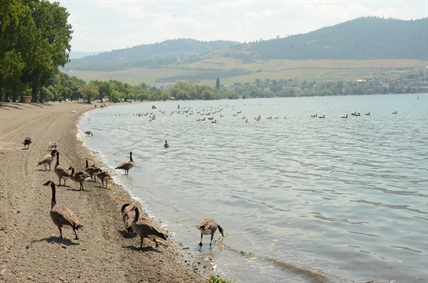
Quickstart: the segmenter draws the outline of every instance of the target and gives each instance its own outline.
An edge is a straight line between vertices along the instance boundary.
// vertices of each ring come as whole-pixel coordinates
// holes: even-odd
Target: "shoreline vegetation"
[[[85,167],[85,159],[89,158],[89,163],[101,166],[94,153],[88,150],[77,137],[77,121],[81,114],[95,107],[91,104],[72,102],[65,103],[4,103],[0,108],[0,154],[1,158],[0,213],[0,281],[9,282],[29,281],[34,282],[108,282],[112,280],[116,282],[208,282],[210,269],[193,260],[191,251],[171,239],[156,248],[151,241],[144,241],[143,250],[139,249],[139,238],[128,234],[125,230],[120,214],[120,207],[125,203],[133,201],[125,190],[117,185],[110,183],[107,189],[101,188],[100,182],[85,182],[85,191],[79,191],[79,185],[71,180],[67,181],[65,186],[56,186],[56,199],[58,204],[67,206],[75,213],[84,228],[78,232],[79,240],[74,240],[74,235],[71,229],[63,229],[64,238],[60,239],[58,230],[49,217],[51,194],[50,188],[42,185],[50,179],[57,185],[58,179],[53,171],[45,170],[44,166],[37,166],[37,161],[49,152],[48,143],[52,140],[58,140],[57,150],[61,153],[60,165],[67,167],[72,166],[78,171],[83,171]],[[21,143],[28,136],[33,140],[28,149]],[[195,230],[195,244],[199,235]],[[78,113],[73,115],[72,110]]]

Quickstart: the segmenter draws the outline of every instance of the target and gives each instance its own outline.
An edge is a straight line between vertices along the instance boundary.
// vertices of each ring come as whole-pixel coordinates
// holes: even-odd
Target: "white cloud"
[[[271,10],[263,10],[265,11],[252,12],[254,11],[247,12],[245,13],[247,17],[248,17],[255,20],[260,20],[272,17],[273,13]]]

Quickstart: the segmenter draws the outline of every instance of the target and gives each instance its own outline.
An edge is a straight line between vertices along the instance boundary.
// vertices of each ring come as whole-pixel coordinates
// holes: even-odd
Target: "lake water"
[[[207,264],[208,273],[244,282],[366,282],[372,280],[379,282],[428,282],[428,263],[428,94],[407,94],[403,95],[385,95],[202,101],[182,101],[129,104],[93,110],[84,114],[79,121],[79,136],[109,170],[117,182],[142,204],[154,221],[165,227],[174,238],[190,250],[201,264]],[[209,236],[204,237],[204,247],[199,251],[200,233],[195,228],[202,218],[215,218],[227,234],[223,239],[217,232],[213,246],[209,249]],[[131,150],[136,165],[127,176],[113,168],[128,158]],[[83,136],[86,129],[94,133],[93,137]],[[165,139],[171,145],[167,150],[163,146]],[[351,116],[352,112],[361,112],[361,117]]]

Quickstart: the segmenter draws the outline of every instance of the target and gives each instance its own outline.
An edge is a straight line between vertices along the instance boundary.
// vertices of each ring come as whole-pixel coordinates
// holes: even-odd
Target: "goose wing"
[[[159,227],[157,227],[154,223],[147,219],[139,219],[138,221],[134,223],[136,227],[140,227],[143,229],[144,229],[146,235],[149,236],[156,236],[165,240],[167,240],[167,236],[168,237],[165,231]]]
[[[38,161],[38,165],[45,164],[43,163],[48,163],[52,162],[53,158],[51,154],[48,154],[46,155]]]
[[[82,226],[77,218],[73,212],[68,208],[64,206],[60,205],[55,205],[51,210],[50,214],[55,224],[60,225],[68,225],[76,229]]]
[[[203,219],[197,227],[200,231],[204,230],[217,228],[217,224],[214,220],[210,219]]]

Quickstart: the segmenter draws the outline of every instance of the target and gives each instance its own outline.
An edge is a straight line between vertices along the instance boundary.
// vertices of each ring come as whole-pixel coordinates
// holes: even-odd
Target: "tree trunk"
[[[40,103],[44,103],[44,94],[42,86],[40,89],[39,96],[40,100],[39,101]]]
[[[33,82],[32,85],[32,100],[30,101],[35,102],[37,102],[37,89],[38,89],[37,87],[38,83],[37,85],[37,80]]]

